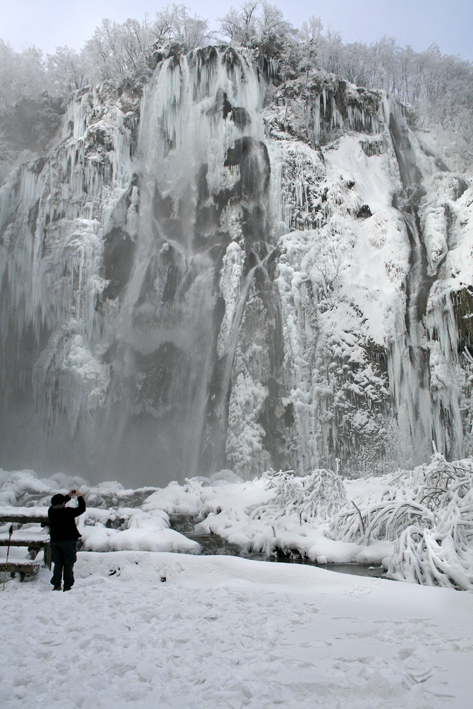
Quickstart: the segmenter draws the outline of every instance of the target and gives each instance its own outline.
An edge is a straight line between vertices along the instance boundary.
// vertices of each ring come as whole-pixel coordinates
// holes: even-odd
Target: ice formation
[[[340,462],[343,473],[380,472],[429,460],[432,439],[445,456],[458,459],[471,452],[473,258],[471,252],[473,190],[431,154],[404,107],[380,92],[370,92],[319,72],[271,86],[249,56],[232,48],[211,47],[162,58],[145,88],[127,82],[117,91],[106,84],[74,94],[56,144],[48,156],[22,166],[7,179],[0,192],[1,464],[6,468],[62,469],[100,479],[115,476],[138,483],[154,484],[229,467],[245,479],[271,468],[305,474]]]

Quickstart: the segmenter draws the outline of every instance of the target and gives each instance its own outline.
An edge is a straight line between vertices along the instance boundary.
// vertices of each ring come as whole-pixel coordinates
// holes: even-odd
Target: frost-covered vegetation
[[[51,495],[72,486],[80,488],[89,506],[79,522],[85,551],[170,551],[199,554],[199,534],[213,534],[240,549],[243,556],[254,554],[299,556],[320,564],[335,563],[382,564],[388,578],[461,590],[473,590],[473,458],[451,463],[436,452],[430,464],[376,478],[344,480],[335,471],[317,470],[302,478],[290,471],[269,472],[246,483],[228,469],[210,476],[188,479],[183,485],[173,482],[165,488],[124,489],[119,483],[105,483],[92,487],[84,479],[57,474],[40,480],[33,471],[0,472],[0,504],[46,511]],[[172,528],[173,520],[187,518],[187,529],[193,538],[189,539]]]
[[[319,17],[312,16],[297,29],[287,22],[278,7],[260,0],[248,0],[238,9],[232,9],[221,19],[218,33],[210,33],[207,19],[190,15],[186,6],[173,4],[158,12],[154,18],[141,21],[130,19],[121,24],[105,18],[80,51],[65,46],[57,48],[55,53],[44,56],[41,50],[33,46],[17,53],[0,39],[0,180],[23,150],[43,151],[56,130],[68,96],[73,91],[105,80],[116,85],[131,77],[136,81],[145,81],[155,60],[156,53],[177,45],[186,51],[209,44],[227,42],[250,49],[274,83],[308,75],[314,70],[324,70],[360,86],[385,90],[411,105],[419,115],[419,123],[427,129],[435,126],[453,168],[465,170],[471,165],[473,155],[470,148],[473,128],[473,64],[459,56],[443,55],[435,44],[421,52],[414,52],[410,46],[400,48],[393,37],[384,37],[369,45],[361,43],[344,44],[339,33],[330,29],[325,32]]]
[[[341,479],[337,474],[329,470],[321,469],[303,477],[296,476],[293,471],[277,472],[271,471],[265,474],[267,490],[275,489],[275,496],[271,505],[265,505],[252,511],[251,517],[259,519],[277,518],[294,515],[298,518],[301,524],[315,518],[327,519],[340,509],[346,498],[346,492]]]
[[[391,474],[379,479],[374,491],[364,496],[358,506],[352,501],[353,510],[348,506],[331,520],[329,534],[335,539],[369,544],[370,540],[389,540],[396,543],[388,567],[388,574],[395,579],[415,581],[422,584],[437,585],[465,590],[473,590],[473,461],[469,459],[457,462],[447,462],[442,454],[435,453],[430,464],[417,467],[414,471]]]

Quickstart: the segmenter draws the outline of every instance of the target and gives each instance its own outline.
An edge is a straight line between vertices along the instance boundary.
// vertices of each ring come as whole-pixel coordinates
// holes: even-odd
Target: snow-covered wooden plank
[[[0,546],[8,546],[8,545],[20,547],[20,546],[45,548],[43,547],[49,546],[49,538],[42,535],[36,535],[20,536],[13,534],[10,540],[9,535],[0,534]]]
[[[13,522],[22,524],[33,523],[48,524],[47,507],[0,507],[0,524],[4,524]]]
[[[41,563],[35,560],[21,559],[23,560],[9,560],[7,564],[4,560],[0,561],[0,571],[14,572],[13,573],[17,572],[21,574],[37,574],[41,567]]]

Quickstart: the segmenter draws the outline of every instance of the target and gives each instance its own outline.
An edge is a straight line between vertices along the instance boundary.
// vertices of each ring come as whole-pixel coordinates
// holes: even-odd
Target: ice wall
[[[443,164],[430,153],[408,129],[399,107],[391,106],[389,129],[398,164],[403,189],[396,195],[395,204],[404,219],[410,246],[409,270],[406,279],[406,296],[404,329],[398,328],[397,337],[392,338],[390,365],[401,436],[413,462],[426,460],[432,449],[432,444],[453,459],[464,454],[464,423],[461,412],[462,384],[464,377],[460,364],[463,347],[459,345],[453,303],[448,295],[441,304],[432,294],[444,289],[443,283],[449,271],[443,266],[449,250],[454,250],[456,245],[451,236],[456,220],[453,213],[459,209],[454,204],[468,187],[463,181],[448,172]]]
[[[183,55],[174,53],[159,62],[146,87],[127,82],[118,90],[105,85],[78,93],[71,100],[57,144],[49,155],[14,172],[0,191],[1,466],[74,471],[97,479],[114,477],[139,483],[156,483],[229,467],[247,478],[272,468],[293,468],[302,473],[340,461],[345,472],[375,472],[428,459],[432,440],[448,455],[460,458],[471,444],[470,308],[471,291],[471,189],[447,171],[410,127],[404,109],[381,93],[369,92],[318,72],[268,88],[250,56],[229,48],[210,47]]]
[[[104,405],[110,379],[110,365],[100,355],[100,341],[107,318],[103,318],[98,306],[107,283],[103,270],[104,237],[113,227],[114,216],[123,210],[130,183],[133,136],[137,116],[130,108],[133,103],[124,96],[119,100],[107,86],[77,93],[70,102],[58,144],[48,157],[23,165],[11,175],[0,191],[0,280],[2,291],[0,306],[2,395],[1,408],[3,464],[7,466],[34,465],[34,459],[41,466],[79,467],[81,445],[73,443],[79,420],[91,421],[91,415]]]
[[[247,399],[258,393],[261,406],[267,398],[266,379],[278,380],[281,344],[272,345],[279,331],[276,291],[267,271],[275,246],[268,222],[270,167],[261,114],[263,89],[251,60],[231,49],[208,48],[183,56],[172,55],[159,64],[143,94],[128,84],[117,93],[106,86],[77,95],[71,103],[59,144],[48,159],[24,166],[2,189],[2,231],[3,445],[4,466],[25,464],[78,469],[98,477],[115,475],[150,481],[178,478],[252,459],[254,471],[264,468],[272,459],[261,443],[267,431],[254,411],[246,418]],[[240,339],[241,323],[253,349],[257,338],[262,342],[250,359]],[[235,433],[226,450],[229,410]],[[31,421],[29,437],[22,442],[22,421]],[[244,377],[244,389],[232,385]],[[236,358],[243,364],[235,371]]]
[[[291,352],[292,400],[300,442],[301,467],[333,464],[338,456],[347,470],[372,471],[427,461],[434,445],[451,457],[462,455],[471,440],[471,377],[468,351],[458,337],[459,324],[468,319],[471,254],[461,267],[455,255],[456,274],[452,269],[454,252],[466,255],[471,236],[469,218],[461,204],[471,192],[462,180],[452,175],[428,147],[424,134],[409,127],[409,111],[380,92],[370,94],[331,77],[315,77],[307,82],[293,81],[281,86],[266,113],[267,130],[276,142],[272,147],[279,173],[280,219],[292,230],[281,238],[282,252],[279,261],[279,281],[285,321],[287,347]],[[470,329],[461,323],[460,327],[469,343]]]

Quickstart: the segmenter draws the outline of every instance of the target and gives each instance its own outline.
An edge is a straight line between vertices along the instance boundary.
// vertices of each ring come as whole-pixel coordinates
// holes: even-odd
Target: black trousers
[[[77,558],[76,551],[76,540],[66,540],[64,541],[51,541],[50,545],[51,549],[51,560],[54,565],[53,574],[51,582],[55,587],[61,585],[62,579],[64,575],[64,588],[67,589],[72,587],[74,583],[73,566]]]

